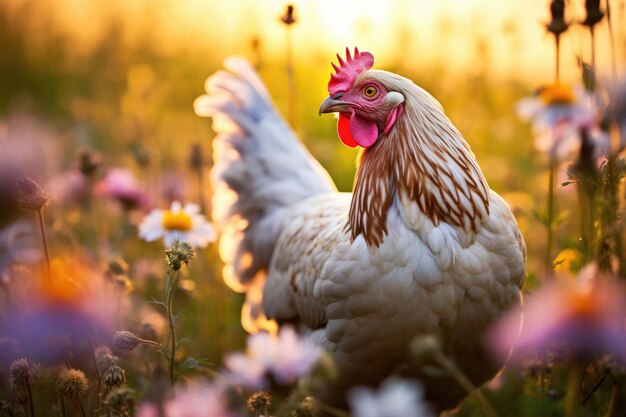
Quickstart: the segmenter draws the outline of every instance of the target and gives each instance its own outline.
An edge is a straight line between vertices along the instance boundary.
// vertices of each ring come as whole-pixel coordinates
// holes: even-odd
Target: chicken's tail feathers
[[[208,78],[205,84],[206,94],[196,99],[193,106],[197,115],[213,118],[213,128],[217,134],[213,142],[213,166],[211,177],[213,188],[213,219],[220,232],[219,252],[224,264],[224,278],[227,284],[236,291],[247,293],[247,302],[243,312],[242,322],[251,330],[260,326],[245,321],[262,319],[260,309],[261,296],[266,270],[272,256],[275,244],[288,214],[288,207],[306,198],[319,193],[334,191],[335,187],[327,173],[309,153],[277,112],[262,81],[248,62],[240,58],[228,58],[224,64],[227,71],[220,70]]]

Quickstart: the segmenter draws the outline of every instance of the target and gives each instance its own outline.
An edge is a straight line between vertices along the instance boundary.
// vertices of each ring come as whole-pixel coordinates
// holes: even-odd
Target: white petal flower
[[[409,380],[389,380],[382,384],[377,392],[365,387],[358,387],[353,389],[349,392],[348,399],[351,409],[353,417],[434,417],[433,413],[426,404],[423,398],[423,391],[421,387],[417,382]]]
[[[139,236],[143,239],[149,242],[163,238],[165,247],[170,247],[178,240],[187,242],[196,247],[205,247],[211,242],[215,241],[216,235],[213,227],[200,212],[199,206],[194,204],[188,203],[183,206],[180,202],[174,201],[168,210],[155,209],[145,216],[139,227]]]
[[[266,377],[270,375],[280,384],[290,384],[309,373],[317,362],[322,351],[312,340],[299,337],[293,328],[287,327],[282,329],[277,336],[262,332],[256,333],[248,337],[246,353],[235,353],[227,355],[225,359],[225,364],[230,374],[229,378],[233,383],[243,385],[251,389],[257,389],[266,388],[268,384]]]

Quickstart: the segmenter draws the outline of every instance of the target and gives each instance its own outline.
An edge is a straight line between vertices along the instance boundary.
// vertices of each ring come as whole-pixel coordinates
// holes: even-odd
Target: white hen
[[[316,394],[335,406],[345,406],[345,393],[352,385],[377,384],[393,373],[418,377],[424,382],[427,397],[439,411],[456,405],[465,394],[450,378],[425,376],[408,351],[411,340],[419,335],[434,334],[440,339],[443,352],[460,366],[473,383],[479,385],[493,377],[502,364],[494,362],[485,351],[481,337],[485,329],[506,310],[519,304],[525,264],[525,245],[507,204],[488,186],[465,140],[445,115],[437,100],[409,80],[386,71],[371,70],[373,56],[357,50],[338,66],[329,84],[330,95],[319,112],[340,112],[339,135],[345,144],[361,147],[354,193],[338,193],[326,171],[314,160],[277,113],[262,82],[246,61],[232,57],[224,63],[229,72],[219,71],[206,81],[207,95],[199,97],[194,104],[197,115],[213,117],[215,128],[213,182],[213,218],[221,229],[220,248],[227,285],[247,295],[241,318],[246,330],[273,329],[282,322],[298,322],[334,357],[340,378]]]

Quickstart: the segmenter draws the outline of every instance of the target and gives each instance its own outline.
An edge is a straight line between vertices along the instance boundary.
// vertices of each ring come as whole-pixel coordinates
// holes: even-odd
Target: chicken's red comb
[[[346,47],[346,58],[345,62],[339,54],[337,54],[339,67],[333,63],[331,63],[336,73],[331,75],[328,85],[328,91],[331,96],[340,91],[347,91],[357,77],[359,75],[373,66],[374,62],[374,58],[372,54],[368,52],[359,52],[358,48],[355,47],[354,52],[354,56],[351,56],[349,48]]]

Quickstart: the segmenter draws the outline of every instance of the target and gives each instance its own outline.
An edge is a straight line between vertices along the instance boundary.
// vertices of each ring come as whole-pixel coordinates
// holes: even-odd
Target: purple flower
[[[143,185],[129,170],[120,168],[115,168],[108,171],[104,178],[96,184],[96,192],[97,194],[109,197],[121,203],[125,209],[130,210],[136,209],[146,211],[150,208],[150,198]]]
[[[266,388],[269,384],[268,377],[272,377],[278,384],[292,384],[299,378],[306,376],[312,369],[320,357],[321,350],[312,340],[299,337],[291,326],[281,329],[278,335],[261,332],[249,336],[246,353],[233,353],[226,356],[224,361],[228,370],[228,377],[233,383],[242,385],[251,389],[257,389]]]
[[[210,385],[205,383],[195,387],[187,387],[183,389],[178,389],[173,397],[166,401],[163,408],[163,417],[236,417],[236,415],[227,409],[221,388],[215,385]],[[157,417],[161,415],[154,404],[148,403],[142,403],[138,409],[137,417]]]
[[[494,352],[506,358],[513,348],[513,360],[518,361],[544,353],[556,346],[566,347],[572,352],[579,355],[613,352],[619,357],[623,357],[626,338],[624,323],[626,316],[626,293],[623,285],[606,277],[598,277],[595,264],[590,264],[579,275],[577,281],[561,282],[542,288],[538,292],[527,297],[523,311],[523,325],[520,332],[520,310],[513,311],[494,326],[489,335],[488,341]]]

